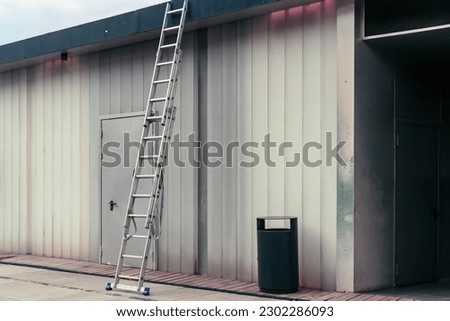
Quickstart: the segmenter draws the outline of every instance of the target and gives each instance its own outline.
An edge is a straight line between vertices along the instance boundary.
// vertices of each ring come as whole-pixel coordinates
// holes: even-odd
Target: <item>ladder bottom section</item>
[[[115,286],[111,283],[107,283],[105,288],[107,291],[118,290],[137,293],[136,292],[143,294],[145,296],[151,295],[150,294],[150,288],[148,287],[143,287],[140,289],[136,286],[120,284],[115,285]]]

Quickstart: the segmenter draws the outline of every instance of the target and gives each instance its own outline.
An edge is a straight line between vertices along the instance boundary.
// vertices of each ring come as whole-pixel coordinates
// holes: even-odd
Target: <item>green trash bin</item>
[[[259,217],[257,220],[257,235],[258,269],[258,281],[261,292],[280,294],[297,292],[299,288],[298,239],[297,217]],[[274,220],[288,220],[291,225],[287,228],[269,228],[265,222]]]

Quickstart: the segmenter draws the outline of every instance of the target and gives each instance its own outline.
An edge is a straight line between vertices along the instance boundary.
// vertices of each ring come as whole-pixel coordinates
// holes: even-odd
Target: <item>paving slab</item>
[[[7,265],[0,265],[0,301],[18,300],[29,301],[97,301],[160,300],[164,301],[175,300],[203,301],[216,300],[230,301],[239,300],[268,300],[268,298],[262,298],[251,296],[233,294],[175,286],[156,284],[149,284],[152,294],[147,297],[138,294],[118,291],[105,291],[105,285],[111,278],[48,270],[38,268]]]

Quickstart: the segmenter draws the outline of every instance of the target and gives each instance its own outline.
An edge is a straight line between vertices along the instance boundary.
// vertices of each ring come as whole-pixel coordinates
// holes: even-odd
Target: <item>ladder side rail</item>
[[[162,196],[162,191],[164,187],[165,182],[164,181],[164,175],[166,168],[167,170],[168,165],[164,166],[161,166],[159,172],[160,179],[158,183],[156,196],[154,208],[152,210],[152,214],[149,218],[153,220],[157,218],[158,214],[158,209],[157,205],[161,196]],[[173,130],[174,122],[175,121],[177,108],[176,107],[172,107],[172,112],[167,124],[169,134],[167,139],[164,143],[164,149],[165,147],[164,155],[168,155],[168,151],[170,146],[171,138]],[[151,236],[155,237],[155,235]]]
[[[180,50],[181,44],[184,28],[187,10],[188,2],[189,1],[185,0],[183,2],[183,11],[182,11],[179,24],[180,24],[180,28],[178,30],[176,42],[176,45],[174,49],[173,57],[172,61],[174,61],[175,62],[177,58],[180,54]],[[163,111],[163,116],[162,125],[164,125],[167,117],[167,111],[170,106],[170,102],[166,101]],[[174,79],[174,76],[176,76],[176,71],[173,70],[173,65],[171,71],[170,79]],[[167,91],[167,95],[169,95],[169,92],[170,88],[168,88]]]
[[[142,161],[141,156],[143,156],[145,152],[145,146],[146,142],[144,138],[148,135],[149,127],[147,117],[149,117],[152,109],[151,97],[154,95],[154,81],[158,76],[160,70],[157,65],[159,61],[160,51],[160,47],[164,40],[164,34],[162,31],[161,33],[160,39],[156,55],[156,59],[155,63],[151,82],[151,86],[147,103],[145,115],[142,128],[139,149],[132,177],[132,182],[129,195],[126,214],[124,224],[124,228],[130,225],[126,223],[129,218],[128,215],[131,208],[133,208],[134,202],[133,194],[137,193],[136,192],[138,183],[136,179],[136,175],[138,175],[142,166]],[[166,6],[162,30],[164,29],[167,24],[167,13],[171,7],[170,3],[167,3]]]
[[[175,118],[176,110],[178,110],[174,106],[174,99],[172,99],[170,107],[170,116],[168,120],[169,123],[165,125],[164,132],[164,137],[167,137],[164,145],[162,141],[159,149],[162,149],[162,153],[160,153],[160,157],[162,154],[165,158],[157,160],[162,163],[167,160],[169,151],[170,143],[172,136],[174,122]],[[175,98],[178,86],[178,81],[181,71],[182,50],[180,50],[177,57],[176,68],[176,72],[174,81],[174,85],[172,86],[170,96]]]
[[[151,219],[153,219],[153,213],[157,202],[156,197],[160,183],[161,177],[161,168],[163,164],[166,159],[168,152],[167,140],[170,139],[171,132],[170,131],[171,127],[170,124],[166,124],[163,128],[162,138],[160,142],[156,169],[155,174],[155,178],[153,188],[151,193],[152,197],[147,211],[148,215],[145,225],[145,228],[148,228],[150,223]],[[176,59],[176,63],[174,63],[175,75],[173,83],[167,88],[170,90],[168,94],[170,98],[167,102],[172,106],[170,113],[172,113],[173,109],[173,99],[176,92],[177,80],[180,70],[181,56],[180,51]],[[173,116],[169,116],[170,121]]]
[[[187,12],[188,0],[184,0],[183,5],[183,9],[180,20],[180,28],[178,32],[177,41],[178,45],[180,45],[182,40],[184,29]],[[178,49],[180,49],[179,47]]]
[[[163,118],[161,124],[163,127],[165,124],[165,122],[167,118],[167,113],[174,98],[175,97],[171,96],[172,89],[175,84],[176,80],[176,75],[178,67],[178,60],[177,58],[179,54],[179,50],[176,48],[179,46],[175,47],[174,52],[172,58],[172,67],[171,65],[169,76],[170,82],[167,87],[166,92],[166,100],[165,100],[162,114]]]
[[[147,213],[148,215],[147,219],[145,223],[145,228],[149,228],[149,223],[153,216],[153,212],[156,204],[156,195],[158,187],[159,186],[161,177],[160,172],[161,165],[164,160],[165,156],[163,146],[168,134],[167,130],[170,126],[163,126],[162,138],[159,146],[157,164],[156,162],[155,178],[153,187],[151,193],[152,197],[149,205]],[[174,81],[169,84],[167,96],[168,98],[164,104],[173,103],[173,97],[170,95],[173,93],[173,89],[176,84],[176,78],[173,78]],[[179,59],[177,58],[174,62],[172,69],[175,69],[178,74]]]
[[[153,181],[153,191],[152,189],[149,205],[148,215],[146,221],[145,226],[148,230],[148,236],[143,255],[143,259],[141,263],[141,268],[140,272],[138,290],[143,286],[145,271],[148,263],[148,255],[152,240],[151,229],[149,228],[150,218],[154,216],[153,213],[155,209],[155,206],[159,197],[159,191],[158,190],[161,183],[161,158],[163,150],[160,149],[167,137],[167,128],[164,127],[158,153],[158,159],[156,164],[156,168],[154,173],[155,177]],[[167,105],[173,100],[173,96],[171,96],[175,84],[177,80],[175,78],[177,74],[179,63],[179,58],[177,60],[178,52],[175,48],[171,68],[170,75],[169,79],[170,79],[166,93],[166,98],[162,115],[164,120],[167,110]],[[154,72],[148,102],[150,103],[153,97],[155,88],[154,81],[158,78],[155,78],[156,70],[159,69],[158,64],[161,58],[161,46],[164,44],[165,34],[164,30],[167,26],[167,13],[170,9],[170,5],[169,2],[166,6],[166,10],[159,44],[157,52],[157,58],[155,62]],[[147,118],[153,111],[147,111],[146,116]],[[177,42],[180,38],[180,29],[177,36]],[[186,0],[183,4],[184,11],[185,13]],[[182,23],[183,15],[179,22]]]
[[[165,37],[164,32],[161,30],[161,34],[156,55],[156,59],[153,71],[151,86],[149,93],[149,97],[147,101],[146,109],[140,141],[138,153],[133,173],[132,174],[132,179],[124,221],[123,227],[124,231],[119,252],[114,283],[115,288],[119,282],[119,276],[123,266],[123,255],[126,250],[127,241],[125,237],[128,231],[131,221],[130,216],[129,218],[130,211],[134,206],[135,198],[134,200],[133,194],[135,194],[138,187],[138,182],[136,178],[140,171],[142,164],[141,156],[145,153],[145,143],[144,137],[146,137],[148,133],[147,117],[150,116],[152,105],[150,101],[154,94],[154,80],[159,76],[159,69],[157,65],[159,61],[160,53],[160,47],[164,41]],[[167,24],[167,14],[170,9],[170,3],[167,3],[166,6],[162,29],[163,31]]]
[[[149,256],[149,251],[155,239],[155,234],[159,235],[161,231],[156,232],[156,226],[149,227],[151,221],[156,225],[155,218],[161,218],[161,214],[156,207],[164,192],[162,188],[164,183],[163,176],[166,169],[170,144],[176,112],[174,102],[180,70],[182,52],[180,48],[183,34],[188,4],[188,0],[184,0],[182,8],[173,11],[181,14],[178,26],[167,28],[169,12],[173,6],[169,1],[166,6],[156,57],[148,98],[146,105],[145,115],[140,142],[139,151],[134,168],[124,223],[124,234],[122,238],[116,272],[113,285],[107,283],[107,289],[122,289],[140,292],[143,285]],[[166,81],[159,79],[161,65],[170,66],[169,79],[162,112],[159,125],[162,130],[158,151],[156,151],[157,142],[153,145],[151,154],[158,159],[153,169],[153,184],[146,215],[135,215],[145,219],[145,226],[148,230],[146,236],[139,236],[146,240],[143,256],[135,256],[143,261],[141,262],[139,278],[133,277],[133,279],[138,281],[137,287],[119,284],[121,279],[127,279],[128,275],[121,275],[125,257],[133,257],[125,255],[128,239],[128,235],[131,223],[134,219],[133,213],[136,197],[135,195],[139,184],[139,177],[143,164],[146,155],[150,155],[147,146],[147,138],[151,125],[152,137],[157,138],[155,133],[158,122],[152,122],[149,118],[155,115],[156,109],[154,104],[164,99],[153,99],[156,93],[157,85]],[[178,28],[176,43],[164,46],[167,32]],[[162,50],[170,47],[174,50],[172,60],[162,63]],[[149,288],[144,288],[143,294],[149,295]]]
[[[167,14],[171,7],[171,3],[170,5],[169,1],[166,5],[165,13],[162,27],[160,37],[156,54],[155,64],[154,65],[151,83],[150,89],[147,101],[146,112],[145,114],[144,125],[146,124],[147,120],[153,110],[151,100],[154,96],[155,92],[155,88],[154,81],[158,78],[160,69],[158,64],[161,60],[161,47],[165,40],[165,35],[164,30],[167,26],[168,20],[167,18],[168,14]]]
[[[141,267],[139,276],[139,280],[138,289],[140,289],[143,285],[145,277],[145,273],[146,269],[148,263],[149,251],[151,247],[151,242],[155,242],[155,238],[152,232],[151,228],[148,228],[147,235],[147,241],[145,245]],[[156,204],[160,197],[160,186],[163,175],[165,167],[159,167],[158,190],[157,194],[154,198]],[[177,108],[173,107],[171,117],[170,115],[169,123],[167,127],[170,132],[173,128],[176,113],[176,109]],[[170,143],[170,137],[167,142]],[[161,183],[164,184],[164,181]],[[152,209],[155,211],[155,208]]]
[[[158,64],[161,50],[159,49],[164,41],[165,36],[163,31],[161,31],[161,34],[156,56],[151,83],[151,86],[147,103],[146,109],[140,141],[138,153],[132,177],[132,182],[129,195],[124,224],[124,229],[128,228],[130,221],[128,215],[130,211],[134,206],[135,200],[133,196],[136,192],[138,187],[138,182],[135,175],[138,175],[142,166],[143,161],[144,160],[140,157],[144,155],[147,143],[144,138],[148,135],[149,127],[147,117],[149,117],[152,112],[152,104],[150,100],[153,96],[155,91],[154,81],[159,75],[160,68],[156,65]],[[166,27],[168,19],[167,18],[167,14],[171,7],[170,3],[166,4],[162,30]],[[124,235],[127,233],[124,231]]]

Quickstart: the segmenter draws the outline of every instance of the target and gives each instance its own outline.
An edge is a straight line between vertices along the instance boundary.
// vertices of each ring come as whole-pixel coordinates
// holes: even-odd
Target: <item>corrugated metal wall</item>
[[[279,146],[272,148],[272,159],[278,166],[270,167],[262,163],[253,168],[238,167],[238,163],[249,159],[234,151],[232,166],[203,169],[207,177],[206,216],[208,229],[206,253],[197,253],[198,169],[172,167],[169,171],[165,229],[160,245],[160,269],[194,273],[198,256],[206,257],[208,275],[247,280],[257,280],[256,239],[256,216],[289,215],[298,217],[300,226],[301,282],[306,287],[334,289],[336,284],[336,167],[286,167],[284,162],[294,160],[294,152],[301,153],[303,144],[313,140],[325,145],[325,132],[337,132],[337,113],[336,3],[332,0],[209,28],[207,32],[207,62],[198,61],[197,33],[193,32],[185,34],[182,77],[177,99],[182,107],[175,129],[184,139],[199,126],[204,126],[207,140],[221,143],[254,141],[260,144],[254,151],[263,163],[264,153],[261,144],[268,133],[276,144],[292,142],[295,147],[286,149],[284,156],[275,156]],[[143,110],[155,55],[156,41],[71,58],[68,62],[50,62],[26,69],[0,74],[0,141],[2,145],[0,161],[0,224],[0,250],[94,260],[99,237],[98,175],[100,170],[98,157],[100,116]],[[207,69],[206,107],[207,124],[198,124],[198,66],[202,62]],[[310,154],[310,159],[325,158],[323,150]],[[186,151],[182,151],[182,158],[187,159]]]
[[[91,108],[98,109],[97,117],[111,116],[136,112],[144,110],[152,75],[158,41],[156,40],[89,55]],[[190,167],[182,168],[175,166],[172,162],[167,173],[166,184],[165,212],[164,231],[159,242],[159,269],[188,273],[195,273],[197,245],[196,241],[197,217],[197,169]],[[177,121],[174,127],[174,133],[180,133],[182,141],[186,141],[189,134],[197,132],[197,73],[196,32],[188,32],[183,37],[183,61],[180,82],[177,91],[175,106],[179,107],[177,114]],[[185,158],[186,151],[181,150],[181,157]]]
[[[0,74],[0,119],[2,123],[0,134],[2,143],[0,163],[1,170],[0,201],[2,228],[0,248],[5,251],[78,259],[89,259],[89,213],[87,209],[89,201],[87,173],[89,136],[87,128],[89,121],[87,114],[89,106],[86,102],[89,92],[81,80],[86,72],[78,58],[72,58],[65,62],[58,61],[50,62],[33,67]]]
[[[256,217],[288,215],[298,217],[301,228],[300,245],[302,281],[304,286],[316,288],[335,288],[336,248],[336,166],[322,166],[313,168],[305,166],[286,167],[285,163],[294,160],[294,152],[301,152],[303,144],[313,141],[325,145],[325,132],[333,132],[336,140],[337,116],[336,9],[333,1],[271,13],[266,16],[210,28],[208,32],[208,116],[207,133],[209,141],[217,141],[225,145],[232,141],[245,142],[250,140],[260,144],[255,150],[261,161],[259,165],[251,169],[237,166],[241,160],[249,160],[244,156],[234,157],[232,167],[209,168],[207,174],[208,274],[226,278],[250,280],[257,280],[256,239]],[[261,145],[267,133],[277,145],[272,149],[271,158],[277,164],[274,168],[264,164],[264,150]],[[277,152],[282,142],[292,142],[295,147],[286,149],[285,156]],[[312,162],[319,157],[325,161],[325,154],[324,150],[309,154]]]
[[[29,221],[27,215],[28,202],[27,201],[28,190],[27,185],[26,165],[28,129],[27,128],[27,74],[24,69],[0,74],[0,162],[0,248],[6,251],[18,252],[27,250],[27,245],[29,241],[29,237],[26,232]]]

